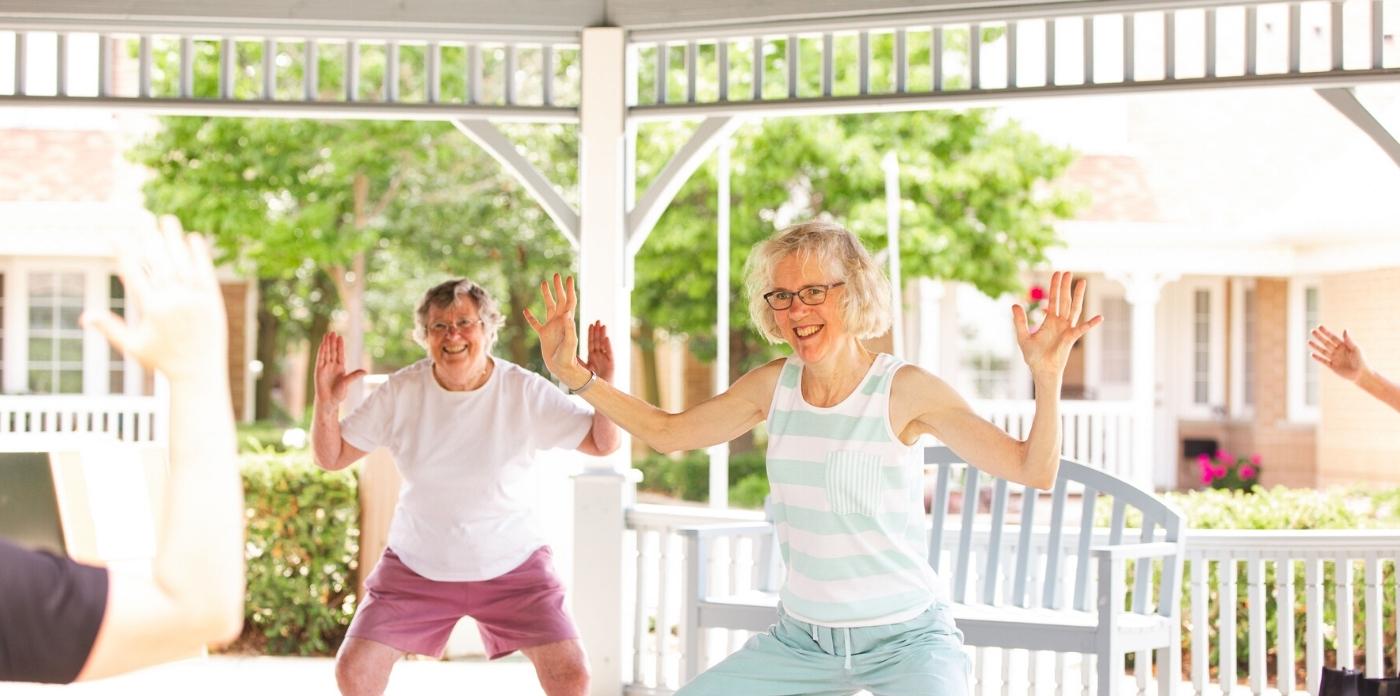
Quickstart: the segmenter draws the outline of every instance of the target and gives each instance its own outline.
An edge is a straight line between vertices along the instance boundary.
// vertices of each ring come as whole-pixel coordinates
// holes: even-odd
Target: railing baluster
[[[1294,560],[1286,558],[1276,562],[1275,567],[1276,578],[1277,638],[1278,657],[1277,662],[1277,685],[1283,696],[1287,696],[1293,692],[1296,680],[1295,675],[1296,659],[1294,653]]]
[[[467,104],[480,104],[482,100],[483,63],[479,44],[473,43],[467,46]]]
[[[656,657],[655,655],[656,682],[658,686],[665,685],[666,661],[669,656],[670,606],[669,598],[670,578],[670,551],[672,532],[671,527],[664,527],[658,531],[658,557],[659,561],[658,582],[658,605],[656,617]],[[708,568],[701,568],[700,573],[708,573]]]
[[[345,47],[345,97],[347,102],[354,102],[358,100],[359,82],[359,43],[355,40],[348,40]]]
[[[303,88],[305,101],[317,101],[319,93],[318,75],[319,71],[318,45],[315,39],[306,39],[304,46]]]
[[[1249,4],[1246,8],[1245,31],[1245,75],[1257,75],[1258,33],[1258,17],[1257,6]]]
[[[1168,10],[1164,15],[1164,71],[1165,79],[1172,80],[1176,78],[1176,13]]]
[[[1237,578],[1237,563],[1235,559],[1230,558],[1221,561],[1218,566],[1220,585],[1219,631],[1219,654],[1218,677],[1222,693],[1228,694],[1237,680],[1236,648]]]
[[[1009,19],[1006,26],[1006,62],[1007,66],[1006,75],[1006,87],[1013,88],[1020,86],[1018,74],[1018,57],[1017,38],[1019,21]]]
[[[512,43],[505,46],[504,59],[504,74],[503,78],[504,96],[504,104],[509,107],[516,104],[516,78],[517,46]]]
[[[1123,16],[1123,81],[1132,82],[1136,81],[1135,60],[1135,16],[1133,12],[1125,12]]]
[[[651,566],[648,562],[650,558],[646,551],[648,538],[651,534],[647,529],[639,527],[634,532],[637,553],[636,564],[635,605],[633,647],[633,683],[644,684],[643,674],[644,644],[647,639],[648,615],[646,600]]]
[[[14,95],[22,96],[27,94],[27,33],[17,30],[14,34]]]
[[[907,39],[906,29],[898,29],[895,33],[895,53],[894,57],[895,65],[895,92],[901,94],[907,92],[907,74],[908,70],[907,47],[906,43]]]
[[[728,41],[722,40],[717,43],[716,47],[718,74],[718,102],[726,102],[729,100],[728,94],[729,72]]]
[[[1344,3],[1337,1],[1329,3],[1331,10],[1330,32],[1331,38],[1331,70],[1336,71],[1342,70],[1344,66]]]
[[[1087,14],[1083,19],[1083,29],[1082,33],[1084,70],[1083,75],[1083,84],[1090,85],[1095,84],[1095,60],[1094,27],[1095,17]]]
[[[439,103],[441,96],[441,46],[437,41],[427,43],[427,85],[426,96],[428,103]],[[552,105],[552,47],[544,46],[546,67],[544,89],[544,105]]]
[[[752,64],[752,96],[753,100],[758,101],[763,99],[764,64],[764,58],[763,54],[764,46],[764,42],[762,36],[755,36],[752,41],[752,55],[753,59]]]
[[[107,34],[100,34],[98,42],[98,97],[111,97],[113,72],[112,57],[112,40]]]
[[[1045,58],[1046,86],[1054,86],[1056,82],[1056,39],[1058,27],[1057,20],[1053,17],[1045,19]]]
[[[1384,0],[1373,0],[1371,4],[1371,43],[1372,53],[1371,68],[1380,69],[1384,67],[1385,32],[1384,27]]]
[[[1216,63],[1216,55],[1217,51],[1216,40],[1217,25],[1216,10],[1208,7],[1205,11],[1205,76],[1209,78],[1216,77],[1217,72]]]
[[[1191,558],[1190,588],[1192,619],[1191,639],[1192,661],[1192,682],[1195,693],[1199,694],[1204,691],[1209,671],[1209,631],[1207,622],[1209,594],[1207,584],[1209,560],[1203,555]]]
[[[276,72],[275,63],[276,45],[274,41],[266,38],[263,42],[262,59],[262,75],[263,79],[262,96],[264,100],[270,101],[275,98],[276,90]]]
[[[1254,694],[1262,694],[1267,682],[1266,657],[1266,642],[1264,568],[1263,559],[1257,558],[1246,559],[1250,658],[1249,680],[1250,688]]]
[[[232,38],[225,38],[221,40],[220,57],[220,70],[219,74],[220,98],[224,100],[230,100],[234,98],[234,74],[236,63],[235,45]],[[143,76],[143,84],[144,96],[149,96],[149,69],[145,78]],[[143,46],[149,45],[143,36]],[[149,62],[143,58],[143,63]],[[143,52],[149,50],[143,48]]]
[[[943,47],[943,27],[936,26],[931,29],[931,48],[930,57],[932,73],[932,91],[942,91],[944,87],[943,60],[944,45]]]
[[[686,99],[687,103],[694,103],[696,98],[698,50],[696,41],[689,41],[686,47]]]
[[[969,26],[969,89],[978,90],[981,86],[981,55],[982,45],[980,24],[974,23]]]
[[[152,94],[152,63],[151,40],[149,35],[141,35],[139,39],[138,52],[138,95],[142,98],[149,98]]]
[[[788,98],[793,99],[797,98],[799,77],[798,63],[799,59],[798,46],[798,37],[794,35],[788,35],[786,41],[786,82]]]
[[[554,100],[555,63],[554,50],[552,45],[547,44],[542,47],[542,104],[546,106],[553,106]]]
[[[1311,690],[1320,680],[1323,652],[1323,625],[1324,608],[1322,560],[1313,558],[1304,560],[1305,565],[1306,641],[1306,689]]]
[[[390,40],[386,44],[386,66],[384,95],[387,102],[392,103],[399,101],[399,60],[400,54],[398,42]]]
[[[61,96],[68,96],[67,80],[68,76],[68,34],[60,32],[56,38],[56,54],[55,58],[56,74],[56,95]]]
[[[1381,677],[1384,669],[1384,656],[1385,652],[1381,633],[1382,617],[1384,610],[1381,599],[1382,595],[1382,579],[1380,571],[1380,558],[1372,551],[1365,559],[1365,601],[1364,605],[1366,624],[1365,629],[1366,677]]]
[[[1353,590],[1354,572],[1352,560],[1344,558],[1334,561],[1335,584],[1336,620],[1337,666],[1350,669],[1355,667],[1353,643]]]
[[[1295,74],[1301,72],[1301,43],[1302,31],[1301,4],[1297,2],[1291,2],[1288,7],[1289,13],[1289,72]]]
[[[870,44],[868,31],[859,31],[858,47],[859,55],[858,59],[859,73],[859,94],[864,95],[869,94],[869,77],[871,56],[870,53]]]

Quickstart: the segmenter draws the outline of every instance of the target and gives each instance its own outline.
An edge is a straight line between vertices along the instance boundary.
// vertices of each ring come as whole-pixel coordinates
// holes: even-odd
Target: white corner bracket
[[[553,186],[548,179],[533,166],[507,137],[491,123],[484,119],[451,119],[455,127],[499,162],[506,171],[513,176],[540,205],[558,227],[574,249],[579,249],[580,220],[579,215]]]
[[[704,160],[741,125],[742,121],[738,116],[719,116],[704,119],[688,141],[679,149],[633,209],[627,213],[627,229],[626,246],[628,259],[633,259],[640,250],[656,223],[684,184]]]
[[[1396,164],[1400,166],[1400,142],[1397,142],[1396,135],[1388,130],[1357,98],[1352,88],[1345,87],[1341,88],[1319,88],[1315,91],[1325,100],[1350,120],[1377,144]]]

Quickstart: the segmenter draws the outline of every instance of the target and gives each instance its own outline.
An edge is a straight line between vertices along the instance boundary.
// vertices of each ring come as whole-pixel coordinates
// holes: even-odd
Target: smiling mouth
[[[798,338],[805,338],[810,337],[821,331],[823,327],[819,325],[815,326],[806,326],[797,328],[793,331]]]
[[[467,347],[464,343],[460,348],[454,349],[447,347],[445,347],[442,349],[444,353],[454,355],[463,353],[467,351]]]

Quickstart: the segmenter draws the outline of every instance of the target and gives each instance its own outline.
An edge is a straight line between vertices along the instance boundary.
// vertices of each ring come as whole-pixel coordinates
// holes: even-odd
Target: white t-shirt
[[[589,432],[593,411],[538,375],[494,356],[494,371],[482,387],[465,393],[446,390],[434,379],[431,359],[424,359],[393,374],[340,424],[345,442],[367,452],[383,445],[391,451],[404,481],[389,533],[389,545],[408,567],[426,578],[441,581],[478,581],[499,577],[523,563],[544,541],[534,524],[530,503],[534,490],[528,471],[537,451],[555,448],[575,449]]]

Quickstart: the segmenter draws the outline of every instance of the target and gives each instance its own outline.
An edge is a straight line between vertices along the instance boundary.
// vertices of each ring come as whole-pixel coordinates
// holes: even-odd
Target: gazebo
[[[14,74],[0,79],[0,107],[44,106],[184,115],[437,120],[450,122],[517,177],[579,252],[581,318],[628,326],[633,259],[682,183],[746,119],[778,115],[849,113],[963,107],[1051,97],[1267,87],[1315,90],[1400,164],[1400,142],[1370,113],[1354,87],[1400,81],[1400,1],[1374,0],[1268,3],[1219,0],[956,0],[844,2],[687,3],[674,0],[520,0],[516,2],[252,2],[129,0],[118,5],[70,0],[8,0],[0,10],[0,33],[12,36]],[[623,536],[696,518],[650,518],[638,513],[624,453],[575,477],[575,557],[587,559],[575,572],[576,611],[591,658],[596,694],[669,693],[665,678],[641,676],[640,602],[619,589],[638,586],[641,564]],[[580,133],[578,205],[570,204],[495,125],[506,121],[577,123]],[[697,121],[693,134],[646,191],[635,193],[633,152],[638,123],[661,119]],[[1138,341],[1132,356],[1135,459],[1150,459],[1153,342]],[[337,99],[326,99],[315,68],[291,79],[274,58],[289,47],[311,59],[332,48],[343,61],[343,89]],[[1163,277],[1127,278],[1135,330],[1152,331],[1151,307]],[[219,94],[195,95],[196,43],[217,45]],[[376,96],[367,99],[356,66],[366,46],[386,54],[386,76]],[[173,94],[155,87],[153,46],[174,45],[181,59]],[[125,48],[136,56],[137,79],[125,89],[113,77],[113,52]],[[425,81],[404,89],[398,70],[401,52],[422,55]],[[261,64],[239,64],[238,46],[261,43]],[[241,98],[232,87],[237,79],[258,80],[257,97]],[[618,386],[627,387],[629,352],[619,352]],[[837,44],[857,47],[852,65],[837,59]],[[448,82],[463,85],[464,100],[443,98]],[[971,42],[964,53],[947,48],[954,34]],[[818,80],[804,79],[803,64],[820,66]],[[92,85],[75,77],[86,70],[98,75]],[[656,634],[668,625],[663,605]],[[711,483],[723,490],[723,469]],[[463,60],[444,60],[444,47]],[[654,648],[658,664],[668,648]],[[33,60],[40,50],[53,60]]]

